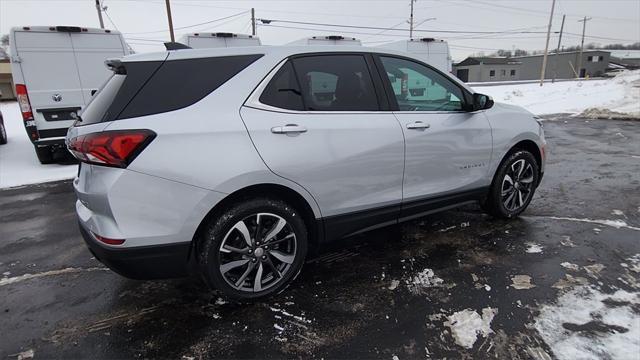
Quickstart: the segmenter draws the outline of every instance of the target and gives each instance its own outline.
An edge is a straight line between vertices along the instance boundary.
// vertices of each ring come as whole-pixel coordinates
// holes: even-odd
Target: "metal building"
[[[453,73],[461,80],[465,82],[482,82],[501,81],[520,80],[520,62],[511,58],[501,57],[468,57],[468,58],[453,66]]]

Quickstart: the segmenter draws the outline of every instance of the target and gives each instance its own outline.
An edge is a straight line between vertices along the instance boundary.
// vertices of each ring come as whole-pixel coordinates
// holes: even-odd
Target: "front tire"
[[[484,210],[489,214],[498,218],[512,218],[517,216],[523,212],[528,206],[533,196],[539,181],[539,166],[535,158],[530,152],[523,150],[517,150],[506,158],[499,167],[493,181],[488,195],[483,205]]]
[[[289,285],[301,270],[307,251],[308,236],[306,227],[300,213],[288,204],[280,200],[265,198],[258,198],[238,203],[230,207],[210,220],[199,247],[199,261],[200,271],[208,285],[223,292],[227,296],[239,300],[250,300],[264,297],[279,293]]]

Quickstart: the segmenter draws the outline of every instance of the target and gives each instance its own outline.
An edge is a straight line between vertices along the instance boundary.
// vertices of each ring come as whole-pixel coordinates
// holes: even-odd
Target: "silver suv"
[[[490,97],[477,93],[449,75],[404,54],[375,48],[339,46],[283,46],[169,51],[160,53],[134,55],[107,62],[114,73],[67,133],[67,147],[81,162],[74,184],[78,199],[76,206],[82,234],[97,259],[124,276],[139,279],[176,277],[199,272],[209,285],[234,298],[251,299],[281,292],[300,272],[307,253],[331,241],[475,201],[493,216],[507,218],[516,216],[526,209],[543,174],[545,155],[544,130],[532,114],[518,107],[493,103]]]

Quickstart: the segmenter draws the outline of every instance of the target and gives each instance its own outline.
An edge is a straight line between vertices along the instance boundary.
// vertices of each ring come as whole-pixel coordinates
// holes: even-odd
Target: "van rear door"
[[[70,127],[73,122],[69,109],[79,109],[84,105],[84,101],[70,34],[66,32],[50,31],[15,31],[15,48],[23,78],[28,91],[31,107],[38,131]],[[47,137],[45,133],[40,133],[40,137]],[[65,134],[57,134],[53,136],[62,136]]]
[[[107,33],[87,33],[83,32],[77,33],[70,33],[71,43],[75,52],[75,57],[80,84],[81,93],[83,97],[83,107],[89,102],[93,95],[106,80],[111,76],[111,72],[104,64],[105,59],[114,58],[120,58],[128,54],[126,50],[126,45],[122,42],[122,38],[119,34]]]

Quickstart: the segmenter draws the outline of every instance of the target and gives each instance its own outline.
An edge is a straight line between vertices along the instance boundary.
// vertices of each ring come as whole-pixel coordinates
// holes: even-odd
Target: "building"
[[[453,73],[460,79],[465,82],[483,82],[520,80],[520,62],[511,58],[501,57],[469,57],[459,63],[453,65]]]
[[[640,50],[604,50],[610,53],[610,63],[618,65],[628,69],[640,69]]]
[[[543,58],[543,54],[523,56],[508,58],[502,57],[470,57],[455,65],[453,73],[464,82],[480,82],[526,80],[539,80]],[[605,74],[610,60],[610,55],[609,51],[593,50],[583,51],[581,69],[577,70],[580,51],[549,54],[545,75],[545,79],[569,79],[579,77],[598,77]]]
[[[599,77],[605,74],[610,60],[610,54],[608,51],[594,50],[585,50],[582,55],[582,62],[580,72],[578,69],[580,51],[553,53],[548,55],[548,59],[545,77],[545,79],[550,79],[554,78],[554,73],[556,79],[568,79],[580,77]],[[524,56],[512,58],[521,63],[521,69],[520,80],[532,80],[539,79],[543,58],[543,54]]]
[[[14,92],[14,86],[12,77],[11,66],[9,59],[0,59],[0,92],[2,93],[2,97],[0,100],[13,100],[16,98]]]

